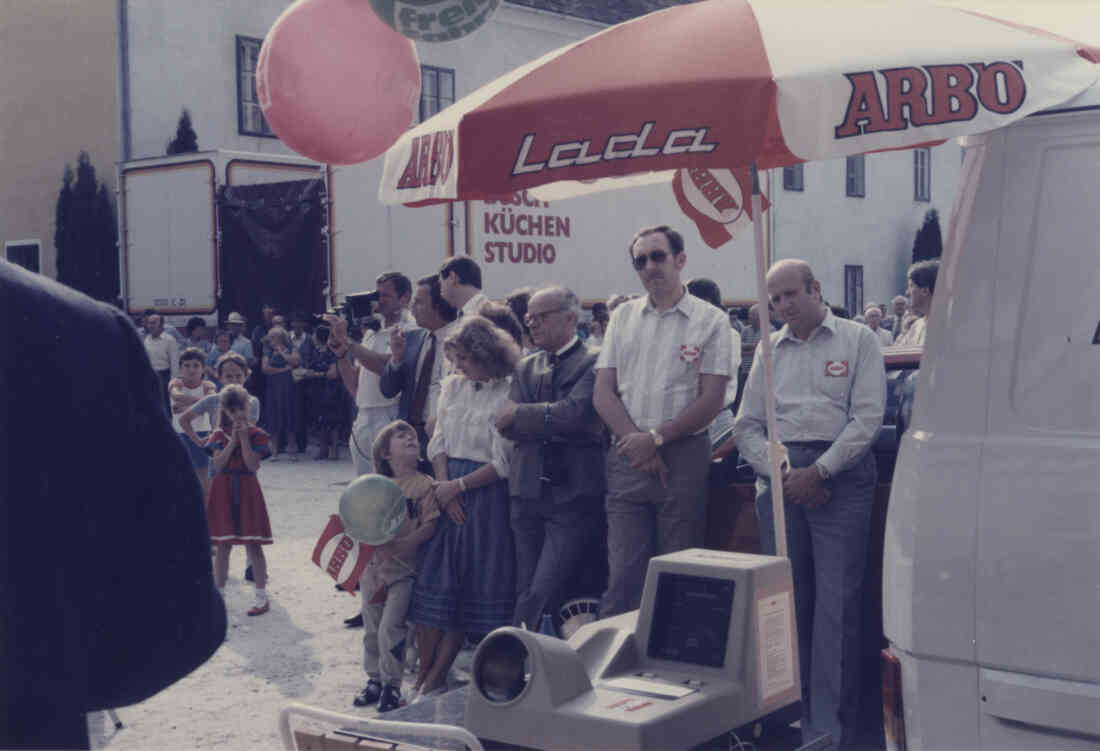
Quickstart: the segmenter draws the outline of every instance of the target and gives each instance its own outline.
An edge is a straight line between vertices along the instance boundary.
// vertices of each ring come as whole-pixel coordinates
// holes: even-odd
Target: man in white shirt
[[[347,320],[341,317],[325,316],[332,328],[329,341],[330,348],[339,356],[338,368],[345,386],[355,399],[359,412],[352,427],[349,444],[357,476],[373,472],[372,448],[375,435],[398,416],[398,397],[385,397],[380,388],[379,377],[390,357],[390,339],[395,329],[400,328],[405,331],[415,329],[416,325],[408,309],[412,292],[410,279],[400,272],[387,272],[376,278],[376,290],[378,294],[377,312],[383,317],[383,328],[364,337],[362,345],[347,338]]]
[[[881,347],[888,347],[892,345],[894,341],[893,334],[881,325],[883,317],[882,311],[876,304],[869,304],[866,308],[864,313],[865,325],[873,331],[878,339]]]
[[[788,551],[792,567],[802,680],[802,740],[805,745],[824,732],[830,735],[834,748],[852,748],[859,718],[862,603],[876,468],[871,446],[882,424],[887,390],[882,352],[874,334],[866,326],[836,317],[822,301],[820,285],[807,262],[792,259],[777,262],[768,273],[767,286],[771,304],[787,324],[772,336],[778,439],[789,451],[790,468],[782,478]],[[758,476],[756,505],[763,552],[774,555],[776,549],[769,474],[765,376],[761,348],[757,348],[735,423],[735,438],[742,457],[751,463]]]
[[[648,295],[621,304],[613,311],[597,363],[593,404],[613,435],[613,444],[606,457],[609,579],[601,607],[602,617],[639,608],[649,557],[703,544],[710,449],[707,428],[725,402],[732,361],[730,327],[724,312],[687,293],[680,276],[686,261],[682,236],[665,225],[639,230],[628,247],[629,257]]]
[[[154,313],[146,316],[145,323],[146,334],[143,342],[151,364],[161,383],[165,404],[171,415],[171,410],[168,392],[168,385],[171,379],[177,375],[179,367],[179,346],[176,339],[164,332],[163,319],[159,314]]]
[[[929,260],[916,263],[909,267],[907,292],[910,302],[910,310],[919,317],[894,341],[898,346],[923,346],[925,338],[927,317],[931,304],[940,262],[933,260]]]
[[[428,440],[437,410],[442,380],[445,374],[443,344],[454,330],[457,312],[441,295],[438,274],[418,279],[412,302],[412,314],[419,328],[406,334],[400,327],[396,328],[391,337],[391,356],[381,375],[380,388],[383,394],[390,397],[399,397],[398,416],[408,422],[416,429],[424,459]]]
[[[482,275],[480,267],[474,259],[467,256],[461,256],[450,259],[439,270],[442,297],[459,311],[457,316],[476,315],[484,303],[490,301],[482,292]]]

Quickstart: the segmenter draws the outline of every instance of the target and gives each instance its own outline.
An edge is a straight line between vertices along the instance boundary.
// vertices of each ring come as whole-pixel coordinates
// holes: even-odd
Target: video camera
[[[379,295],[377,291],[347,294],[344,302],[328,310],[328,314],[343,316],[348,320],[349,326],[365,318],[369,318],[373,313],[373,305],[379,301]]]

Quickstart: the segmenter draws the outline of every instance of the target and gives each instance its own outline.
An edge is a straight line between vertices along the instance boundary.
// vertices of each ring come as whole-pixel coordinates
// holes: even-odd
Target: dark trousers
[[[548,488],[541,499],[534,500],[511,498],[511,523],[516,549],[516,606],[513,621],[514,626],[526,625],[531,630],[538,630],[544,610],[563,594],[564,586],[576,573],[588,550],[597,544],[604,528],[602,498],[598,496],[583,497],[567,503],[555,503]]]
[[[161,384],[162,398],[166,408],[169,419],[172,415],[171,405],[168,386],[171,379],[171,370],[157,370],[155,372]]]
[[[311,393],[313,385],[310,380],[302,379],[294,383],[294,396],[296,424],[295,437],[298,452],[304,454],[307,449],[309,428],[313,422],[312,413],[310,409]]]

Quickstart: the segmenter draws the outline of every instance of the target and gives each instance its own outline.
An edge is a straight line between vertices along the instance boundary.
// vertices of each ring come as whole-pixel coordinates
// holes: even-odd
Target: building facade
[[[117,110],[118,50],[118,17],[115,2],[79,3],[79,13],[71,0],[31,0],[0,3],[0,101],[0,175],[0,238],[4,245],[4,257],[50,276],[57,276],[54,240],[56,204],[67,164],[75,168],[79,153],[86,150],[100,180],[113,193],[115,185],[115,163],[120,158]]]
[[[80,43],[63,55],[38,53],[60,71],[88,68],[78,77],[53,76],[1,74],[24,85],[22,95],[60,112],[61,103],[95,99],[66,120],[79,124],[69,141],[55,130],[40,139],[25,131],[18,141],[40,141],[35,150],[3,146],[5,168],[14,151],[27,155],[20,163],[41,173],[39,198],[18,198],[39,208],[11,212],[2,220],[5,240],[37,237],[52,255],[52,207],[64,165],[81,147],[89,150],[102,178],[114,181],[110,162],[162,156],[183,109],[189,110],[201,150],[221,149],[271,155],[292,155],[264,122],[255,94],[254,73],[262,38],[287,5],[286,0],[155,2],[117,0],[109,13],[105,3],[82,4],[80,22],[53,18],[65,2],[36,2],[36,28],[67,22],[65,34]],[[492,201],[416,209],[383,206],[376,201],[382,158],[364,164],[332,168],[329,187],[333,205],[330,298],[372,287],[376,274],[395,268],[414,276],[434,271],[448,254],[471,254],[484,265],[487,293],[501,297],[514,287],[554,280],[574,286],[587,300],[642,290],[621,251],[636,227],[664,222],[683,229],[690,253],[686,275],[714,277],[731,303],[755,298],[751,231],[743,231],[719,250],[708,249],[677,205],[670,186],[655,186],[561,202],[532,209],[516,204],[551,235],[532,238],[512,229],[512,208]],[[960,148],[952,143],[927,151],[892,152],[772,171],[765,182],[770,196],[769,238],[772,258],[801,257],[813,264],[829,300],[857,312],[866,301],[883,302],[902,291],[915,233],[927,208],[937,208],[945,221],[959,182]],[[427,117],[517,66],[634,15],[671,4],[671,0],[623,0],[603,3],[584,0],[524,0],[504,3],[482,29],[453,43],[417,43],[422,70],[421,117]],[[91,132],[103,143],[76,143]],[[23,227],[12,223],[22,214],[29,218]],[[21,196],[10,184],[4,190]]]

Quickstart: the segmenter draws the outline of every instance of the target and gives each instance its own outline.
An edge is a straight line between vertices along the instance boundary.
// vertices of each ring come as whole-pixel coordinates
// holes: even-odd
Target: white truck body
[[[683,218],[669,185],[660,185],[550,204],[521,193],[504,201],[472,201],[437,207],[385,207],[375,197],[381,169],[380,160],[347,167],[330,167],[299,157],[221,150],[130,161],[119,166],[122,297],[134,314],[153,307],[181,325],[188,316],[199,315],[211,321],[218,312],[219,280],[216,199],[218,187],[315,178],[326,179],[329,201],[328,302],[335,303],[352,293],[373,289],[377,275],[397,269],[414,279],[436,272],[449,256],[471,254],[482,266],[486,294],[499,300],[515,288],[557,281],[571,287],[587,302],[606,299],[612,292],[633,293],[641,290],[627,262],[627,244],[643,217]],[[727,300],[749,300],[753,294],[751,227],[717,250],[701,245],[687,219],[678,222],[692,246],[687,274],[717,279]]]
[[[375,276],[387,270],[401,270],[413,279],[436,272],[449,255],[470,255],[482,266],[484,291],[491,298],[502,299],[515,288],[553,282],[569,286],[586,302],[606,299],[612,292],[641,293],[640,284],[629,266],[627,246],[635,231],[646,223],[672,222],[686,237],[689,250],[687,277],[705,276],[717,280],[727,300],[751,300],[755,294],[751,226],[734,235],[734,239],[717,250],[704,246],[677,204],[670,185],[657,185],[557,202],[537,201],[525,192],[511,197],[508,202],[470,201],[416,208],[383,206],[376,197],[382,170],[381,159],[359,165],[333,168],[331,191],[334,204],[334,293],[338,299],[351,292],[373,289]]]
[[[216,312],[219,283],[216,196],[219,185],[242,185],[326,177],[325,167],[302,157],[217,150],[130,161],[118,165],[120,262],[122,298],[128,311],[135,314],[151,308],[168,315],[173,323],[196,314],[211,319]]]
[[[893,480],[886,531],[884,566],[884,628],[899,666],[906,749],[1096,749],[1100,744],[1100,202],[1100,84],[1071,102],[998,131],[968,139],[962,186],[950,227],[960,234],[960,252],[946,257],[937,280],[911,426],[903,438]]]

